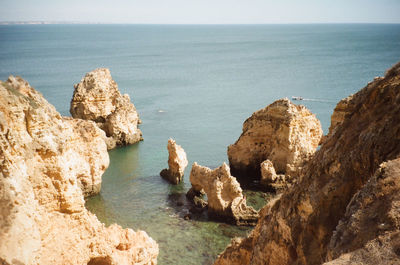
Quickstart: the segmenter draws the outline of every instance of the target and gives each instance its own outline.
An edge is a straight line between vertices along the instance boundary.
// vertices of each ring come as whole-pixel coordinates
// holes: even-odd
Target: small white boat
[[[305,98],[298,96],[292,96],[292,100],[302,100]]]

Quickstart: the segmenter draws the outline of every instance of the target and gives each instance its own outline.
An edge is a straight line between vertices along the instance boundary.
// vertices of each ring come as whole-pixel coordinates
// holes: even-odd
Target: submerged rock
[[[399,185],[400,131],[400,62],[380,78],[376,79],[346,101],[344,109],[344,115],[338,115],[324,143],[303,169],[296,185],[285,191],[273,205],[264,207],[261,211],[260,218],[246,244],[239,243],[237,247],[228,249],[222,254],[215,264],[241,264],[320,264],[332,260],[329,264],[399,264],[400,235],[399,226],[400,214],[399,199],[400,189]]]
[[[0,263],[9,264],[100,264],[130,264],[134,263],[155,264],[158,253],[158,245],[144,231],[135,232],[130,229],[123,229],[117,225],[112,225],[108,228],[98,221],[97,217],[85,209],[84,196],[94,194],[100,190],[101,176],[108,166],[109,160],[106,145],[103,140],[104,134],[93,122],[62,117],[47,101],[22,78],[10,76],[7,82],[0,82],[0,194]]]
[[[260,164],[267,159],[272,162],[277,173],[296,176],[304,161],[310,158],[315,151],[320,141],[322,134],[322,130],[319,120],[306,107],[292,104],[287,98],[276,101],[267,107],[257,111],[243,123],[243,131],[236,143],[228,147],[228,156],[232,174],[243,179],[249,178],[260,179]]]
[[[191,170],[190,179],[192,186],[191,194],[205,192],[208,199],[208,215],[212,218],[223,220],[228,222],[232,222],[238,225],[247,225],[256,223],[258,216],[258,212],[246,204],[246,199],[242,192],[240,185],[235,178],[230,175],[229,167],[225,163],[221,166],[213,170],[209,168],[201,166],[196,163],[194,163]],[[188,195],[188,197],[194,197],[196,196]]]
[[[71,115],[75,118],[94,121],[101,129],[105,131],[107,138],[105,139],[109,150],[117,146],[126,145],[135,143],[143,139],[141,131],[137,126],[140,122],[138,115],[134,106],[127,94],[121,95],[118,89],[118,85],[112,78],[109,69],[103,68],[98,68],[91,72],[87,73],[83,79],[78,84],[74,85],[75,90],[71,101],[70,110]]]
[[[169,153],[169,157],[168,162],[169,168],[167,169],[163,169],[160,173],[161,176],[173,184],[177,184],[183,180],[184,172],[184,171],[188,164],[188,162],[185,151],[184,150],[181,146],[176,144],[176,143],[173,139],[169,139],[168,142],[167,148]]]

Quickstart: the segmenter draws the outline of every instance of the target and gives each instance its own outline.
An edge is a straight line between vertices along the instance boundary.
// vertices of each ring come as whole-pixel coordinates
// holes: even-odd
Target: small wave
[[[308,98],[304,98],[303,101],[307,101],[320,102],[331,103],[335,103],[338,101],[323,99],[316,99]]]
[[[301,101],[309,101],[316,102],[331,103],[335,103],[338,101],[323,99],[317,99],[309,98],[305,98],[298,96],[294,96],[293,95],[292,100]]]

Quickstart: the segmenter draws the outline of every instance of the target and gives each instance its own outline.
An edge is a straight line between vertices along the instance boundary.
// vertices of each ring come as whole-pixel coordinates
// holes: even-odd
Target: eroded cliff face
[[[281,99],[260,110],[257,111],[243,123],[243,131],[236,143],[228,147],[228,156],[232,174],[237,177],[242,178],[251,178],[260,179],[260,164],[267,159],[271,161],[277,173],[282,174],[297,176],[303,164],[315,151],[320,141],[322,134],[322,129],[319,121],[306,107],[292,104],[288,99]]]
[[[213,170],[199,165],[195,162],[192,166],[190,177],[193,191],[198,193],[205,192],[208,199],[208,215],[213,218],[222,220],[228,222],[232,222],[238,225],[248,225],[255,224],[258,218],[258,212],[250,206],[247,206],[246,199],[243,194],[240,185],[234,177],[230,175],[229,167],[224,162],[223,165]]]
[[[76,84],[70,108],[71,115],[75,118],[94,121],[101,129],[105,131],[107,138],[105,139],[109,150],[113,148],[117,145],[126,145],[135,143],[142,140],[142,134],[140,130],[137,126],[140,121],[138,115],[134,106],[127,94],[121,95],[118,89],[118,85],[112,78],[109,69],[103,68],[98,68],[86,74],[80,83]]]
[[[90,195],[99,192],[101,183],[101,176],[110,163],[104,138],[104,133],[93,122],[62,117],[48,102],[23,79],[11,76],[7,82],[0,82],[0,262],[6,264],[87,264],[101,264],[130,264],[136,262],[143,262],[143,264],[155,264],[159,246],[142,231],[135,232],[130,229],[123,229],[116,224],[107,228],[84,207],[84,195]]]
[[[349,259],[361,259],[365,256],[369,256],[369,260],[379,260],[377,249],[394,256],[399,256],[399,234],[398,219],[400,215],[397,199],[399,191],[396,182],[398,178],[398,169],[388,170],[387,165],[379,168],[382,162],[393,160],[397,162],[389,162],[392,168],[398,168],[398,160],[400,153],[400,63],[389,70],[383,78],[377,78],[344,102],[335,111],[341,110],[341,114],[335,113],[332,127],[321,148],[304,167],[297,185],[283,193],[280,198],[264,208],[255,229],[242,249],[241,244],[233,245],[222,254],[215,264],[227,264],[226,260],[239,261],[230,264],[321,264],[341,254],[332,264],[348,264]],[[371,180],[361,191],[357,193],[370,178]],[[381,215],[373,217],[374,210]],[[375,172],[377,177],[371,179]],[[389,202],[382,202],[386,198]],[[355,232],[349,231],[355,228]]]
[[[328,259],[338,259],[340,255],[347,254],[331,264],[341,264],[339,261],[346,259],[350,262],[357,262],[365,264],[400,264],[400,176],[400,158],[381,164],[375,174],[354,196],[346,208],[346,212],[333,233],[328,248]]]

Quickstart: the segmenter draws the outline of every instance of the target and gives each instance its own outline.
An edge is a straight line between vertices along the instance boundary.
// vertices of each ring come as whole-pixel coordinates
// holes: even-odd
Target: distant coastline
[[[58,24],[103,24],[105,23],[89,22],[82,22],[64,21],[0,21],[0,25],[39,25]]]

